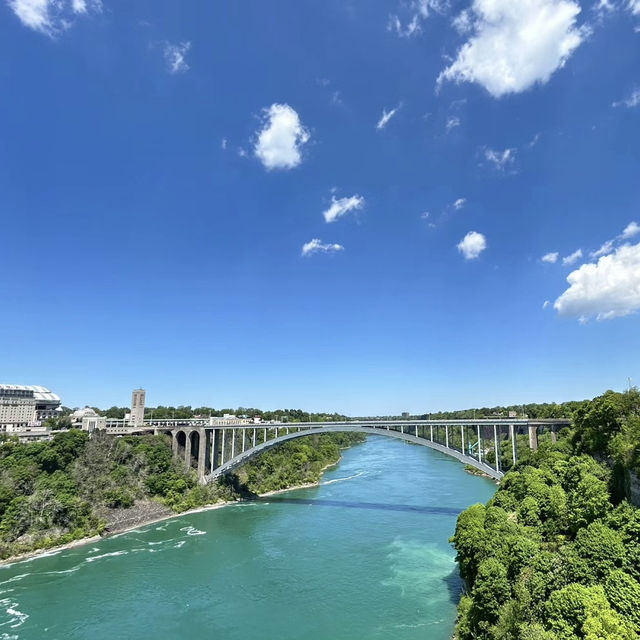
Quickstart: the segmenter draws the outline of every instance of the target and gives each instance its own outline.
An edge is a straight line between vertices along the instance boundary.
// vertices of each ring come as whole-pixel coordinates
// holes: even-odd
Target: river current
[[[451,638],[461,586],[449,537],[453,534],[458,513],[470,504],[487,501],[496,489],[492,481],[467,474],[460,463],[437,452],[384,437],[369,437],[365,443],[344,451],[341,463],[326,473],[319,487],[291,491],[253,502],[178,517],[91,544],[0,568],[0,640],[162,640],[220,638],[224,640],[443,640]]]

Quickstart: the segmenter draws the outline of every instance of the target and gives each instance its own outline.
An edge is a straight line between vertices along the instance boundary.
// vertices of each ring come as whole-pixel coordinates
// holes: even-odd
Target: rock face
[[[640,478],[632,471],[629,472],[630,486],[630,499],[631,503],[640,508]]]
[[[112,534],[123,531],[130,528],[141,526],[158,519],[173,514],[172,510],[156,501],[138,501],[132,506],[128,508],[109,509],[99,515],[107,522],[105,533]]]

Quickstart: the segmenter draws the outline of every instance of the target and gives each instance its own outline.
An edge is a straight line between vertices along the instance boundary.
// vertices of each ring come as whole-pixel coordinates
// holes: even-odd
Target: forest
[[[629,640],[640,637],[640,510],[630,502],[637,499],[640,441],[640,392],[634,388],[623,394],[610,391],[575,408],[572,427],[561,432],[557,444],[545,439],[537,451],[526,453],[504,477],[492,499],[485,505],[475,504],[459,516],[453,540],[461,573],[466,588],[459,604],[456,637],[460,640]]]
[[[365,439],[359,434],[331,434],[301,438],[269,451],[220,481],[205,486],[198,484],[196,473],[172,458],[170,438],[163,436],[144,435],[118,438],[100,432],[89,438],[87,433],[79,430],[57,433],[51,441],[22,444],[15,438],[5,438],[0,444],[0,559],[39,549],[45,549],[87,537],[111,532],[114,522],[144,506],[155,506],[155,514],[177,512],[220,502],[252,497],[265,492],[319,481],[324,468],[340,460],[340,449]]]

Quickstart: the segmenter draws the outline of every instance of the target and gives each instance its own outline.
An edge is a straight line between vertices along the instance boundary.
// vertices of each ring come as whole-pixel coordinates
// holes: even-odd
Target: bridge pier
[[[482,464],[482,451],[481,436],[480,425],[477,425],[478,448],[478,462]]]
[[[516,442],[515,425],[510,423],[510,435],[512,447],[512,467],[517,463],[517,451]]]
[[[207,444],[207,431],[203,428],[198,428],[197,432],[199,438],[198,451],[197,472],[199,480],[203,480],[206,474],[206,466],[208,449]]]
[[[175,431],[171,431],[172,441],[172,455],[177,458],[178,452],[178,446],[177,431],[173,430]]]
[[[499,463],[499,448],[498,444],[497,425],[493,424],[494,434],[494,444],[495,458],[495,462],[496,472],[500,472]]]
[[[528,429],[529,431],[529,446],[531,450],[536,451],[538,447],[538,443],[537,426],[533,425],[529,425]]]

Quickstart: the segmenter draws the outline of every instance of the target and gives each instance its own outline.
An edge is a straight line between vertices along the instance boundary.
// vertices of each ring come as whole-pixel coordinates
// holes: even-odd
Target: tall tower
[[[144,425],[144,417],[145,399],[146,393],[144,389],[137,389],[132,392],[132,399],[130,421],[130,426],[139,427]]]

